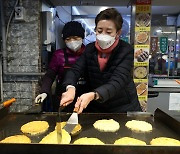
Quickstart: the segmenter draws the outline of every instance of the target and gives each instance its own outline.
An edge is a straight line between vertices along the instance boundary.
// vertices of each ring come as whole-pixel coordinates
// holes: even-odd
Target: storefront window
[[[177,59],[178,53],[175,46],[176,46],[176,33],[175,26],[152,26],[151,29],[151,46],[156,42],[152,42],[152,39],[156,38],[157,40],[157,46],[155,50],[151,49],[150,54],[150,65],[149,70],[150,68],[150,73],[157,74],[155,75],[173,76],[177,75]]]

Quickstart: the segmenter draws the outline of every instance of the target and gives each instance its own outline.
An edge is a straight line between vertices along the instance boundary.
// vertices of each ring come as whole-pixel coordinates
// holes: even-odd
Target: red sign
[[[158,48],[158,37],[151,37],[150,46],[150,51],[153,53],[157,52]]]
[[[136,0],[136,5],[151,5],[151,0]]]

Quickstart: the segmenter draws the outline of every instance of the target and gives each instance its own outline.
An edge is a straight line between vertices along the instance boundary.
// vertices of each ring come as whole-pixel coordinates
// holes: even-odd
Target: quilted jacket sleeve
[[[125,53],[122,59],[117,59],[119,58],[118,56],[114,57],[113,61],[114,60],[116,60],[117,64],[116,67],[113,72],[110,79],[109,79],[107,83],[95,89],[95,91],[97,91],[101,97],[100,103],[102,103],[112,98],[116,95],[118,95],[118,92],[122,90],[128,83],[128,82],[132,82],[131,72],[133,67],[134,53],[134,52],[133,48],[129,47],[125,47],[119,52]]]

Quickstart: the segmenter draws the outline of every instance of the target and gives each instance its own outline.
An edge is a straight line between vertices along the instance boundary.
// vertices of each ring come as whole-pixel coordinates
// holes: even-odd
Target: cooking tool
[[[75,107],[72,114],[68,120],[65,126],[64,127],[64,128],[70,135],[71,132],[78,123],[78,113],[77,113],[79,109],[78,107]]]
[[[179,84],[180,84],[180,80],[175,79],[175,81]]]
[[[14,98],[11,99],[6,101],[1,104],[0,105],[0,110],[11,105],[12,103],[16,101],[16,99]]]
[[[62,106],[63,107],[60,106],[58,110],[57,120],[56,123],[57,137],[58,144],[60,144],[62,140],[62,132],[61,123],[61,119],[60,115],[61,111],[65,108]]]

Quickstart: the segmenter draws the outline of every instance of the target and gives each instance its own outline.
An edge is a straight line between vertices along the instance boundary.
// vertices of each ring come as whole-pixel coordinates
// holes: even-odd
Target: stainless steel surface
[[[62,133],[61,126],[61,122],[56,122],[56,126],[57,134],[57,142],[59,145],[62,141]]]
[[[78,115],[76,109],[77,108],[75,108],[72,114],[68,120],[65,126],[64,127],[65,130],[69,133],[73,132],[72,131],[78,123]]]
[[[59,106],[58,112],[56,126],[57,134],[57,138],[58,144],[60,144],[62,140],[62,133],[61,120],[60,114],[61,110],[61,109]]]
[[[66,123],[66,124],[63,129],[64,129],[69,133],[71,133],[74,128],[75,128],[76,124],[71,124],[73,123],[70,124]]]
[[[175,131],[180,138],[180,122],[179,122],[171,116],[170,116],[162,111],[163,110],[157,109],[156,108],[155,115],[155,121],[159,121],[163,123],[167,126]]]
[[[173,92],[180,92],[180,88],[176,87],[171,87],[173,88],[167,87],[152,87],[154,88],[149,87],[148,90],[148,91],[155,92],[164,92],[168,93]]]
[[[147,112],[149,112],[153,114],[154,114],[154,111],[158,108],[164,111],[168,114],[174,117],[180,116],[180,112],[178,110],[174,111],[176,110],[169,110],[169,101],[170,93],[174,93],[170,91],[171,92],[165,91],[167,92],[161,92],[160,90],[158,97],[148,98],[147,107]],[[176,92],[178,92],[177,90]]]

